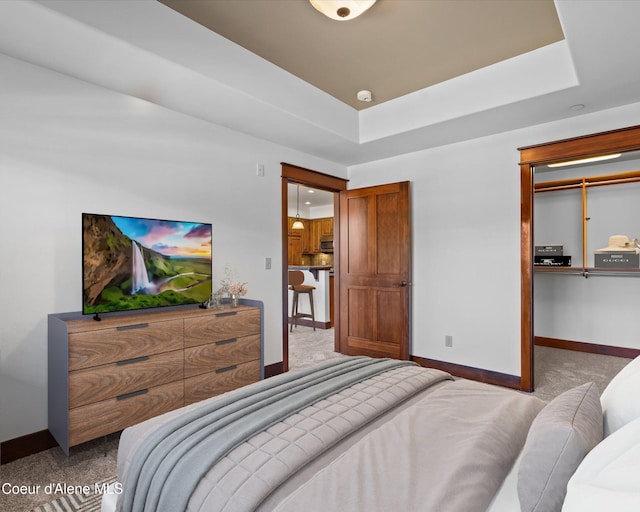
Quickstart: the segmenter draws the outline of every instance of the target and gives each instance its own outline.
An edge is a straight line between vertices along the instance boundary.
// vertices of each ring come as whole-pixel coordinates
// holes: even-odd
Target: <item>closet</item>
[[[521,198],[521,390],[533,390],[533,352],[534,336],[558,341],[563,347],[631,357],[640,352],[636,327],[631,323],[640,304],[640,274],[637,270],[619,272],[595,267],[593,258],[594,250],[608,246],[608,237],[614,235],[640,236],[640,184],[636,179],[640,172],[640,126],[520,148]],[[572,258],[571,267],[550,269],[534,266],[534,245],[563,244]],[[551,170],[548,165],[615,153],[622,154],[617,159],[598,163],[583,163]]]

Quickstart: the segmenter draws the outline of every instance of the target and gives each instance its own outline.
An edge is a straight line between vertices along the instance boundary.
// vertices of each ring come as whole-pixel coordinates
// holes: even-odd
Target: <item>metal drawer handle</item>
[[[218,373],[222,373],[233,370],[237,368],[237,365],[233,365],[228,367],[222,368],[215,370],[215,373],[220,374]]]
[[[237,342],[237,338],[230,338],[232,339],[223,340],[215,342],[216,345],[221,346],[219,345],[224,345],[232,343]]]
[[[148,393],[148,389],[144,389],[120,395],[119,395],[115,398],[118,400],[123,400],[131,398]]]
[[[148,327],[150,325],[147,323],[139,323],[141,324],[136,324],[121,326],[116,327],[116,330],[120,331],[136,329],[140,329]]]
[[[118,361],[116,364],[120,366],[145,361],[149,359],[149,356],[139,356],[141,357],[132,358],[125,360]]]
[[[214,316],[218,317],[231,316],[238,314],[236,313],[238,312],[233,311],[229,311],[229,312],[218,313]]]

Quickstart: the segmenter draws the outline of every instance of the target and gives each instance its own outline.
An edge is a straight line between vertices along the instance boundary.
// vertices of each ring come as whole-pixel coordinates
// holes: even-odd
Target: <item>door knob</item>
[[[405,287],[408,286],[408,282],[404,280],[399,283],[400,288],[401,287]]]

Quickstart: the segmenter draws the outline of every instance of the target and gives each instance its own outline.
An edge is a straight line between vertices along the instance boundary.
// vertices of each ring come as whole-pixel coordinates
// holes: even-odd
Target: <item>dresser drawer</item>
[[[217,395],[227,392],[242,386],[247,385],[260,380],[260,360],[253,361],[219,369],[213,372],[206,373],[185,379],[185,405],[189,404]]]
[[[69,371],[116,362],[122,360],[174,350],[183,349],[183,320],[172,320],[160,322],[125,325],[113,328],[83,332],[69,334]]]
[[[125,360],[102,366],[74,371],[69,374],[69,408],[73,408],[151,387],[182,379],[184,375],[183,366],[183,354],[181,350]]]
[[[237,338],[256,334],[260,335],[260,310],[253,308],[249,309],[227,310],[215,314],[213,317],[186,318],[184,322],[184,337],[185,347],[195,346],[225,340],[232,338]]]
[[[260,335],[253,335],[240,338],[234,338],[219,341],[209,344],[186,348],[184,352],[184,373],[185,377],[191,377],[203,373],[258,359],[260,358]]]
[[[142,393],[126,398],[117,399],[115,398],[76,408],[69,411],[69,445],[73,446],[123,429],[127,427],[182,406],[184,402],[184,381],[179,381],[151,388]]]

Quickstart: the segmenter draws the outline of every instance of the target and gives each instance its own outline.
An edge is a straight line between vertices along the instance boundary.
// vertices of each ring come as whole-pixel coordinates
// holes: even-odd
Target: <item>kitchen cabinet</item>
[[[309,232],[308,251],[303,251],[303,253],[317,254],[322,252],[320,246],[320,242],[323,237],[328,237],[333,236],[333,217],[328,218],[312,219],[308,221],[309,227]]]
[[[300,236],[290,235],[288,238],[288,252],[287,257],[288,261],[288,265],[302,265],[302,241]]]
[[[292,225],[297,219],[294,217],[288,217],[288,265],[302,265],[302,254],[306,254],[310,252],[309,241],[310,240],[309,227],[310,221],[306,219],[300,219],[304,226],[304,229],[292,229]]]
[[[307,254],[311,252],[310,243],[311,239],[310,226],[310,221],[306,219],[302,221],[305,227],[305,229],[297,231],[300,237],[301,245],[301,254]]]
[[[318,219],[313,219],[309,221],[309,253],[320,253],[320,242],[321,224]]]
[[[329,236],[333,236],[333,231],[334,221],[333,216],[329,218],[325,218],[319,219],[320,223],[320,237]]]
[[[314,219],[300,219],[304,226],[303,230],[296,230],[292,229],[292,225],[296,221],[296,217],[288,217],[288,244],[289,250],[288,265],[300,265],[302,262],[302,254],[316,254],[321,253],[320,242],[321,238],[333,236],[333,229],[334,217]]]

